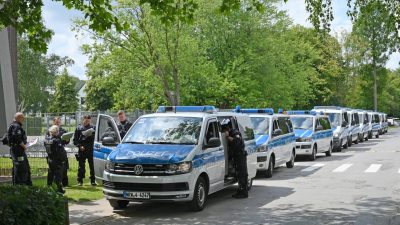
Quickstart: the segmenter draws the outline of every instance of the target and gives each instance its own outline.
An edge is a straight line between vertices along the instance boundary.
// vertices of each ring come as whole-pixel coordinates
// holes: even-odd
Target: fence
[[[52,124],[54,117],[59,116],[62,122],[62,127],[69,132],[73,132],[82,119],[83,115],[91,115],[92,124],[96,124],[98,114],[103,113],[112,116],[115,120],[117,117],[117,112],[77,112],[73,113],[49,113],[27,114],[24,122],[23,127],[27,133],[28,141],[38,138],[38,143],[27,150],[27,154],[30,162],[32,176],[46,176],[48,167],[46,159],[47,154],[46,154],[43,142],[45,134],[48,129]],[[7,177],[11,176],[12,168],[12,161],[11,161],[8,147],[0,145],[0,177]],[[78,149],[71,143],[65,147],[69,158],[69,165],[71,170],[77,170],[78,164],[74,156]],[[129,120],[135,122],[139,116],[153,112],[149,110],[136,110],[131,112],[127,111],[126,115]]]

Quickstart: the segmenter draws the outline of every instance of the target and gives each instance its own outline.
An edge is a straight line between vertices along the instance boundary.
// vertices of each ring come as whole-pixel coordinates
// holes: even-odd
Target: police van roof
[[[271,108],[251,108],[241,109],[241,107],[240,106],[236,106],[236,108],[231,112],[239,113],[256,114],[265,114],[272,115],[274,114],[274,110]]]
[[[213,113],[217,112],[216,108],[213,106],[159,106],[157,110],[157,113],[164,113],[171,112],[175,113],[179,112],[202,113]]]

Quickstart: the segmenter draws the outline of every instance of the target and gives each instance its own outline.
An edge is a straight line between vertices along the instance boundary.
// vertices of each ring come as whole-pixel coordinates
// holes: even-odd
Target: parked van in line
[[[302,111],[299,110],[295,111],[288,111],[287,113],[290,117],[295,131],[296,141],[296,152],[297,156],[303,155],[307,155],[311,161],[315,161],[317,153],[324,153],[328,156],[331,156],[332,152],[333,144],[333,133],[329,119],[329,117],[323,114],[318,114],[314,111]]]
[[[357,110],[348,109],[349,121],[349,137],[348,146],[351,146],[352,144],[353,143],[358,144],[359,142],[360,133],[361,133],[359,116]]]
[[[366,141],[368,141],[369,137],[369,135],[372,131],[372,127],[369,121],[370,120],[370,116],[369,116],[367,111],[363,110],[357,110],[358,112],[360,124],[360,130],[359,141],[362,142],[365,140]]]
[[[322,112],[328,116],[331,123],[331,126],[333,130],[333,149],[341,152],[342,146],[345,150],[348,147],[349,143],[349,122],[348,109],[337,106],[315,106],[313,110],[311,110],[317,113]]]
[[[371,124],[372,130],[370,138],[372,138],[372,136],[375,136],[375,138],[379,138],[379,136],[382,132],[382,127],[380,123],[379,113],[370,111],[367,113],[369,114],[371,118],[370,122]]]
[[[103,192],[113,208],[124,208],[131,202],[158,201],[189,202],[192,209],[196,211],[202,210],[205,206],[209,195],[237,183],[232,158],[229,154],[226,137],[221,132],[221,121],[230,120],[229,126],[240,131],[244,140],[247,153],[248,181],[248,190],[252,185],[252,180],[256,175],[257,165],[256,146],[252,124],[249,116],[241,113],[219,112],[212,106],[181,106],[171,107],[159,106],[157,113],[142,116],[133,124],[121,142],[117,127],[112,117],[102,114],[98,116],[94,150],[94,158],[96,177],[103,180]],[[107,131],[108,135],[103,135]]]
[[[382,133],[383,134],[387,133],[388,129],[388,123],[387,114],[385,113],[381,113],[381,117],[382,117],[381,119]]]
[[[269,178],[273,176],[273,172],[275,167],[285,164],[287,168],[292,168],[294,165],[294,161],[296,156],[295,143],[295,136],[292,124],[288,115],[280,114],[274,114],[274,110],[270,108],[262,109],[242,109],[238,108],[234,111],[244,113],[249,115],[253,125],[254,129],[257,148],[257,170],[259,175]]]

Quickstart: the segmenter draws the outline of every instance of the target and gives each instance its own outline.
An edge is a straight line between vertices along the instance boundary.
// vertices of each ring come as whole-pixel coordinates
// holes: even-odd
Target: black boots
[[[248,198],[248,191],[244,189],[240,190],[238,190],[236,194],[232,195],[233,198],[241,199],[244,198]]]

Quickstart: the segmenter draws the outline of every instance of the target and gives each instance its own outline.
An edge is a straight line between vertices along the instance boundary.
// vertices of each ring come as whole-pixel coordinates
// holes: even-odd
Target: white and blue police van
[[[362,142],[365,140],[366,141],[368,141],[370,133],[372,132],[372,127],[369,121],[370,119],[370,118],[367,111],[359,109],[360,110],[356,110],[358,113],[360,125],[360,130],[359,141]]]
[[[375,136],[375,138],[379,138],[379,134],[380,135],[382,131],[382,127],[380,123],[380,120],[379,113],[370,111],[368,113],[370,117],[370,122],[372,129],[371,135],[370,138],[372,138],[372,136]]]
[[[311,111],[314,111],[318,113],[322,112],[327,115],[328,115],[331,125],[333,132],[333,149],[341,152],[342,146],[345,150],[348,146],[349,134],[349,122],[348,109],[337,106],[315,106],[313,110]]]
[[[247,153],[248,181],[248,190],[252,185],[252,180],[256,175],[257,162],[256,153],[256,147],[251,120],[247,114],[217,112],[213,106],[176,106],[170,107],[160,106],[157,112],[139,117],[121,141],[114,119],[107,115],[98,115],[94,152],[95,176],[103,181],[103,192],[113,208],[124,208],[131,202],[160,201],[189,202],[193,210],[199,211],[204,208],[209,195],[237,183],[232,158],[229,154],[226,137],[221,132],[221,121],[228,120],[232,129],[237,129],[242,133]]]
[[[293,127],[289,117],[284,114],[274,114],[274,110],[270,108],[258,109],[241,109],[237,107],[234,112],[244,113],[249,115],[254,129],[256,145],[257,145],[257,170],[259,175],[269,178],[272,177],[273,173],[275,167],[285,164],[287,168],[293,168],[296,155],[295,144],[295,137]]]
[[[380,113],[381,117],[382,135],[383,134],[387,133],[388,129],[388,127],[387,114],[385,113]]]
[[[322,113],[318,113],[314,111],[295,110],[297,111],[288,111],[287,113],[290,117],[294,128],[296,139],[296,156],[308,156],[310,160],[315,161],[317,153],[325,153],[326,156],[331,156],[332,152],[333,144],[333,131],[330,124],[329,117]]]
[[[352,109],[348,109],[349,123],[349,137],[348,146],[351,146],[352,144],[353,143],[358,144],[361,130],[360,127],[360,123],[359,116],[357,110]]]

